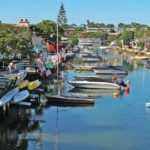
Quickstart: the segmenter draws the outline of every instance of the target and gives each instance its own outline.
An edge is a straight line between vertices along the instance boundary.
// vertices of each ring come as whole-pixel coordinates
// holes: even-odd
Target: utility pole
[[[59,64],[58,59],[59,61],[58,56],[58,20],[56,24],[57,24],[57,38],[56,43],[57,55],[57,77],[58,79],[59,66]]]

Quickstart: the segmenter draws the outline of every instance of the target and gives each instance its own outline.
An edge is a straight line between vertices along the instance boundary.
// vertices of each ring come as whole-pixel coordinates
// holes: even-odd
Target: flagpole
[[[58,21],[57,23],[57,39],[56,43],[57,55],[57,78],[58,80],[58,76],[59,68],[58,69],[59,65],[58,67],[59,64],[58,59],[59,61],[58,56]]]

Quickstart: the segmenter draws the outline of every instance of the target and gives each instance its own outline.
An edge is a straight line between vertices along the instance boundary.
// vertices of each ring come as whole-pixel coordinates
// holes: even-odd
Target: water
[[[150,111],[145,108],[145,102],[150,99],[150,92],[149,88],[150,84],[150,69],[146,69],[143,65],[135,63],[128,63],[124,62],[124,65],[129,68],[129,73],[124,80],[131,80],[130,91],[127,95],[124,93],[118,97],[114,97],[113,94],[104,95],[96,96],[95,99],[96,100],[95,105],[87,107],[58,107],[49,105],[49,104],[30,109],[31,108],[12,108],[12,112],[16,114],[11,117],[12,113],[10,115],[10,119],[6,121],[1,123],[0,128],[0,149],[10,150],[19,150],[17,149],[26,150],[24,149],[32,150],[73,150],[145,150],[149,149],[150,144],[149,139],[150,135]],[[59,90],[55,87],[55,92],[62,92],[68,94],[68,90],[71,90],[72,86],[67,83],[67,80],[73,79],[74,71],[67,71],[64,77],[66,81],[64,84],[65,88]]]

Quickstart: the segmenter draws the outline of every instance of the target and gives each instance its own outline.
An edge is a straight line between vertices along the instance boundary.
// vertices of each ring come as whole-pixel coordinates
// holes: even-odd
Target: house
[[[21,19],[19,23],[16,25],[21,27],[25,27],[29,28],[29,21],[26,19]]]
[[[78,38],[79,44],[78,42],[79,47],[81,44],[82,46],[89,45],[95,45],[96,47],[96,45],[99,46],[100,46],[102,42],[100,38]]]

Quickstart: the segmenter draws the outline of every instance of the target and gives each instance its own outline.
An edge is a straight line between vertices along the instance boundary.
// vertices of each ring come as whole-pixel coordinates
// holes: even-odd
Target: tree
[[[119,40],[123,40],[125,45],[130,45],[130,42],[134,40],[134,32],[132,31],[127,31],[123,32],[123,33],[119,38]]]
[[[67,20],[66,13],[63,3],[62,3],[60,7],[58,17],[57,15],[57,20],[60,25],[63,26],[67,24]]]

